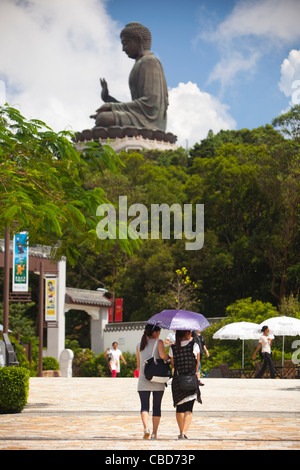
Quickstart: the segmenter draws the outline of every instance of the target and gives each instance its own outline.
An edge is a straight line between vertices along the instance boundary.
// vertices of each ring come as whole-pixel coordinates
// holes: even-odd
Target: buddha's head
[[[123,50],[127,53],[129,57],[134,58],[142,53],[151,49],[151,35],[150,30],[141,24],[136,22],[128,23],[121,32],[120,37],[122,41],[123,46]]]

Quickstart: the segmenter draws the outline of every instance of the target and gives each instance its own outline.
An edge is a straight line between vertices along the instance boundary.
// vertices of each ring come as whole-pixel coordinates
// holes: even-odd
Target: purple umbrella
[[[147,322],[148,323],[159,326],[159,327],[171,330],[183,330],[202,331],[211,325],[202,314],[184,310],[164,310],[161,312],[156,314],[150,318]]]

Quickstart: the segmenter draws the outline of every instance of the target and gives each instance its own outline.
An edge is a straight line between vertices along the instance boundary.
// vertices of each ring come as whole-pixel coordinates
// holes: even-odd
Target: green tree
[[[96,232],[97,219],[96,210],[99,205],[108,201],[101,187],[85,188],[82,182],[86,180],[91,171],[101,171],[108,167],[110,171],[116,171],[119,159],[109,147],[102,147],[94,141],[79,153],[71,141],[72,135],[67,132],[54,133],[45,123],[35,119],[27,120],[15,109],[8,106],[0,107],[0,217],[1,223],[0,228],[3,234],[5,225],[16,231],[26,229],[30,232],[30,244],[43,244],[55,246],[57,256],[66,255],[70,262],[74,264],[82,246],[88,246],[96,252],[101,250],[105,243],[97,239]],[[120,240],[121,247],[130,253],[133,249],[134,241]]]
[[[130,256],[123,252],[118,245],[108,246],[95,256],[88,249],[82,250],[76,266],[68,270],[67,277],[69,285],[95,288],[102,284],[118,297],[124,297],[124,320],[143,320],[163,307],[164,298],[162,296],[174,270],[174,255],[173,248],[174,240],[154,240],[144,239],[140,249]],[[184,185],[187,175],[183,168],[171,164],[182,155],[175,152],[174,157],[167,152],[168,161],[164,166],[165,161],[162,157],[161,152],[129,153],[124,152],[119,155],[124,166],[119,165],[120,173],[112,173],[104,170],[103,175],[93,175],[93,179],[89,180],[90,187],[101,185],[108,197],[118,209],[119,196],[127,196],[128,207],[136,202],[146,205],[150,230],[151,204],[164,202],[171,205],[175,202],[183,202],[185,198]]]
[[[298,296],[293,296],[295,295],[291,294],[288,296],[283,298],[280,305],[279,304],[279,309],[280,315],[285,316],[294,317],[300,319],[300,302]]]
[[[273,127],[278,127],[283,134],[284,135],[294,140],[300,140],[300,104],[293,106],[287,113],[284,113],[277,117],[272,120]]]
[[[169,286],[168,293],[170,297],[170,308],[177,309],[194,310],[197,300],[196,290],[198,285],[190,279],[187,268],[183,267],[180,269],[176,269],[175,274],[169,282]]]
[[[205,232],[203,249],[192,252],[186,251],[183,240],[167,240],[144,240],[142,248],[130,257],[117,245],[105,244],[97,255],[86,246],[81,247],[77,265],[67,273],[72,285],[95,288],[103,284],[117,295],[124,298],[124,314],[126,320],[138,319],[143,320],[170,304],[170,299],[167,293],[174,270],[179,266],[186,266],[190,276],[197,285],[197,292],[201,312],[208,316],[223,316],[227,306],[242,298],[247,298],[277,305],[291,293],[297,296],[300,278],[299,181],[299,142],[295,139],[286,139],[282,132],[269,125],[252,130],[222,131],[215,135],[212,132],[192,149],[188,158],[184,151],[168,152],[151,151],[122,153],[117,164],[119,172],[115,173],[105,170],[101,173],[91,172],[85,183],[90,190],[99,186],[103,188],[107,196],[117,207],[119,196],[127,195],[128,206],[136,202],[145,204],[150,214],[151,203],[205,204]]]
[[[27,304],[23,304],[18,302],[10,305],[10,323],[9,327],[13,332],[13,334],[20,334],[23,338],[26,337],[26,341],[32,339],[35,335],[35,326],[33,321],[29,317],[26,313],[32,307],[36,304],[32,302]],[[3,304],[4,303],[0,302],[0,323],[4,322],[3,321]]]
[[[258,182],[261,172],[260,162],[265,158],[266,150],[264,146],[258,146],[227,143],[219,147],[214,158],[195,158],[191,170],[191,177],[187,182],[185,187],[191,202],[204,204],[205,212],[205,236],[204,247],[184,261],[185,266],[189,267],[191,275],[201,286],[200,294],[202,307],[209,316],[220,316],[226,306],[234,301],[238,297],[266,295],[266,285],[270,285],[270,274],[267,259],[261,254],[260,243],[268,227],[267,221],[273,212],[269,209],[273,203],[267,198],[261,189]]]
[[[186,183],[185,190],[191,202],[202,202],[205,206],[205,239],[204,248],[192,259],[191,272],[194,278],[196,270],[202,272],[204,296],[201,300],[205,300],[205,295],[209,294],[210,303],[214,305],[218,302],[212,289],[217,291],[219,298],[223,298],[223,308],[238,297],[254,296],[255,298],[280,303],[281,299],[290,292],[296,293],[300,278],[299,263],[299,209],[300,205],[299,166],[299,145],[296,141],[288,140],[270,126],[250,131],[245,130],[230,132],[232,142],[222,144],[225,135],[217,136],[210,135],[208,139],[214,147],[214,153],[208,157],[201,153],[199,144],[190,169],[191,176]]]

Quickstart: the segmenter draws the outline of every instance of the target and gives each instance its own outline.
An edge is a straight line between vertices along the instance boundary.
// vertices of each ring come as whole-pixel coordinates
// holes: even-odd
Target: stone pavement
[[[139,398],[136,390],[137,378],[31,378],[28,403],[21,414],[0,415],[0,450],[101,450],[118,451],[148,450],[156,453],[160,451],[229,450],[300,450],[300,379],[204,379],[205,386],[201,388],[203,404],[195,403],[192,423],[188,435],[189,439],[181,442],[177,438],[178,432],[172,400],[171,387],[166,388],[162,405],[162,416],[157,441],[144,440],[139,412]]]

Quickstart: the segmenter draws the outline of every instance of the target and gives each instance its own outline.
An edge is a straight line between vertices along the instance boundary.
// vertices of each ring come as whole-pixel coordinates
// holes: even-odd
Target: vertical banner
[[[114,321],[117,322],[122,322],[123,310],[123,298],[116,298],[115,301],[115,317]]]
[[[46,277],[45,282],[45,320],[46,322],[51,321],[57,321],[57,278],[55,277]]]
[[[113,320],[112,315],[113,311],[112,307],[109,307],[108,310],[108,322],[111,323],[112,323]]]
[[[28,232],[21,232],[14,235],[13,240],[13,263],[12,270],[13,274],[12,291],[15,292],[28,292],[28,268],[29,270],[28,261]]]

